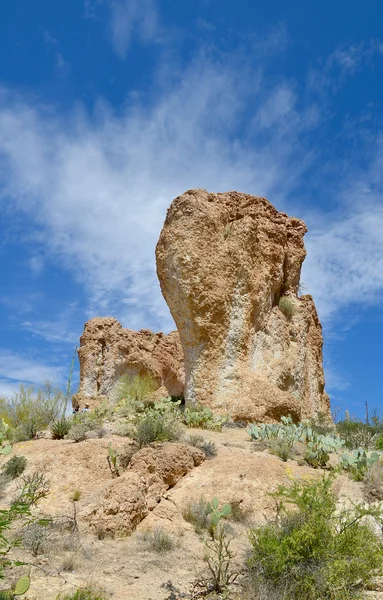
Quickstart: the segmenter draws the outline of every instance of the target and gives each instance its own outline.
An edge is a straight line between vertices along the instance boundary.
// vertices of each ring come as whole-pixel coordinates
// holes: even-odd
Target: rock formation
[[[155,334],[148,330],[135,331],[123,328],[115,318],[95,318],[87,322],[80,340],[79,356],[80,364],[80,384],[79,393],[74,396],[72,401],[74,408],[80,408],[87,404],[91,408],[100,403],[103,398],[113,399],[116,383],[123,374],[138,375],[150,374],[156,382],[163,395],[179,396],[183,394],[184,386],[184,378],[183,355],[178,333],[173,331],[167,335],[160,333]]]
[[[185,390],[186,404],[203,404],[218,412],[227,413],[234,419],[257,420],[274,420],[290,412],[296,419],[307,418],[323,412],[330,419],[329,400],[324,388],[324,377],[322,363],[322,332],[313,300],[309,295],[298,297],[301,267],[306,254],[303,239],[307,230],[304,222],[277,211],[266,199],[235,192],[215,194],[200,189],[189,191],[174,200],[168,211],[165,223],[156,249],[157,271],[163,293],[178,328],[185,358],[186,385]]]

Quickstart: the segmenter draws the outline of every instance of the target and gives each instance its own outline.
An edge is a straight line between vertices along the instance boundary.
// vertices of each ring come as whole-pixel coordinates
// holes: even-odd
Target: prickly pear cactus
[[[8,444],[0,449],[0,454],[3,455],[7,455],[11,453],[12,451],[12,446]]]
[[[28,590],[30,586],[30,577],[28,576],[22,576],[17,582],[15,588],[13,592],[15,596],[19,596],[25,594]]]

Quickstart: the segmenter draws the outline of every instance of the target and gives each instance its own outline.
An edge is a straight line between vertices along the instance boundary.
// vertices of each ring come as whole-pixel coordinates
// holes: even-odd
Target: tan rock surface
[[[177,396],[183,394],[184,384],[184,377],[183,354],[178,333],[173,331],[167,335],[160,333],[155,334],[148,330],[135,331],[123,328],[115,318],[107,317],[105,318],[94,318],[86,323],[80,341],[79,355],[80,365],[80,382],[79,393],[73,397],[73,406],[82,408],[86,403],[91,407],[100,403],[103,398],[113,398],[116,383],[123,374],[138,375],[150,374],[160,387],[165,388],[165,394]]]
[[[186,386],[185,397],[188,404],[205,404],[217,412],[228,413],[235,419],[256,420],[274,420],[289,412],[299,420],[322,412],[330,419],[329,400],[324,390],[324,377],[322,363],[322,331],[312,298],[308,296],[297,298],[301,267],[306,254],[303,242],[306,226],[302,221],[277,211],[266,199],[235,192],[211,194],[202,189],[189,191],[174,200],[168,211],[165,223],[156,249],[157,271],[163,294],[178,328],[185,357]],[[290,320],[277,308],[281,295],[289,296],[294,306],[294,315]]]
[[[174,444],[176,452],[165,450],[150,458],[145,449],[133,460],[132,467],[119,478],[112,478],[106,459],[108,441],[121,453],[128,440],[117,436],[75,443],[65,441],[39,440],[15,444],[13,452],[19,456],[24,455],[28,461],[27,473],[43,471],[51,483],[51,493],[39,504],[39,511],[52,515],[70,515],[72,507],[70,496],[76,488],[82,492],[78,505],[78,518],[81,546],[71,551],[75,561],[74,571],[55,575],[67,553],[59,544],[34,558],[20,548],[15,550],[22,561],[35,563],[46,569],[32,568],[30,589],[24,600],[56,600],[58,593],[72,593],[77,588],[91,584],[104,589],[115,600],[167,600],[171,592],[162,586],[169,580],[183,592],[189,592],[198,573],[206,573],[204,538],[196,534],[191,524],[184,520],[182,514],[187,503],[203,497],[209,501],[215,496],[222,502],[239,502],[248,515],[249,522],[241,523],[230,521],[234,537],[232,549],[237,553],[235,561],[242,568],[249,545],[247,533],[251,523],[262,524],[275,515],[275,503],[268,493],[275,490],[279,484],[287,484],[296,478],[321,477],[321,471],[298,465],[295,461],[284,462],[266,452],[253,451],[254,447],[244,429],[223,429],[222,433],[203,430],[192,431],[217,444],[217,457],[206,460],[179,479],[139,524],[136,533],[122,537],[98,539],[93,528],[89,527],[90,508],[98,502],[111,502],[112,495],[119,500],[118,512],[111,504],[111,513],[102,518],[119,521],[126,517],[132,522],[123,504],[134,505],[134,492],[137,496],[135,507],[136,514],[144,513],[140,495],[142,482],[153,461],[162,479],[167,478],[168,469],[165,459],[170,451],[174,458],[180,453],[179,444]],[[175,544],[174,549],[165,554],[157,554],[140,540],[139,533],[158,526],[171,535]],[[335,485],[341,499],[360,501],[360,484],[340,475]],[[16,481],[6,488],[6,495],[1,502],[1,509],[13,499]],[[187,456],[187,463],[191,466],[197,456],[191,447],[191,454]],[[0,466],[10,458],[0,456]],[[233,596],[233,600],[244,600],[243,596]],[[374,591],[370,597],[379,598]],[[107,498],[109,489],[114,492]]]

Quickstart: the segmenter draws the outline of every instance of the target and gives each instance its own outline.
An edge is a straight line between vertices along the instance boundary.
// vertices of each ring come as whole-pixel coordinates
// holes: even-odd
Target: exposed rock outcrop
[[[288,412],[300,419],[323,413],[330,418],[329,400],[324,388],[324,377],[322,363],[322,331],[311,295],[297,298],[301,267],[306,254],[303,238],[307,230],[304,222],[277,211],[266,199],[235,192],[215,194],[200,189],[189,191],[174,200],[168,211],[165,223],[156,249],[157,271],[163,294],[178,328],[185,357],[186,386],[185,395],[187,404],[204,404],[218,412],[229,413],[233,419],[273,420]],[[285,316],[278,306],[281,296],[286,296],[293,316]]]
[[[95,506],[88,509],[88,519],[91,526],[94,530],[108,534],[124,533],[129,535],[136,527],[160,501],[164,493],[178,482],[184,475],[203,462],[205,458],[204,453],[196,448],[180,443],[166,443],[158,446],[143,448],[132,457],[128,470],[119,477],[107,483],[104,488],[100,498]]]
[[[105,318],[95,318],[87,322],[80,340],[79,356],[80,364],[80,383],[79,392],[73,398],[72,402],[74,407],[83,407],[86,403],[91,408],[97,405],[104,398],[113,398],[116,384],[123,374],[139,375],[150,374],[164,395],[178,396],[183,394],[185,380],[184,375],[183,354],[178,332],[172,332],[167,335],[160,333],[155,334],[149,330],[135,331],[123,328],[115,318],[107,317]]]

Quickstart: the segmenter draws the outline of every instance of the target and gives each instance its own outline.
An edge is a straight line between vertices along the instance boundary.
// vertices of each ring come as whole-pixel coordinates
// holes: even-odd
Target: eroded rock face
[[[95,318],[87,322],[80,340],[79,356],[80,364],[80,382],[79,393],[74,396],[72,402],[74,407],[83,407],[86,403],[91,408],[97,405],[104,398],[113,399],[116,383],[123,374],[140,375],[150,374],[157,383],[162,396],[170,395],[175,396],[183,395],[185,379],[184,375],[183,354],[178,332],[172,332],[167,335],[160,333],[155,334],[149,330],[135,331],[123,328],[115,318]]]
[[[91,528],[98,532],[102,531],[106,534],[113,535],[120,533],[130,534],[136,527],[160,501],[164,493],[173,486],[186,474],[204,461],[205,457],[204,453],[196,448],[180,443],[165,443],[160,445],[143,448],[132,457],[128,470],[120,476],[106,484],[96,505],[89,508],[86,517],[90,524]]]
[[[322,364],[322,331],[311,296],[297,297],[301,267],[306,254],[302,238],[307,230],[304,222],[277,211],[266,199],[235,192],[213,194],[200,189],[189,191],[174,200],[168,211],[165,223],[156,249],[157,271],[163,293],[178,328],[185,357],[186,386],[185,395],[187,404],[204,404],[218,412],[228,412],[234,419],[257,420],[273,420],[290,413],[298,419],[309,417],[321,412],[330,417],[329,401],[324,389],[324,378]],[[281,296],[288,296],[295,312],[291,318],[286,317],[278,307]]]

